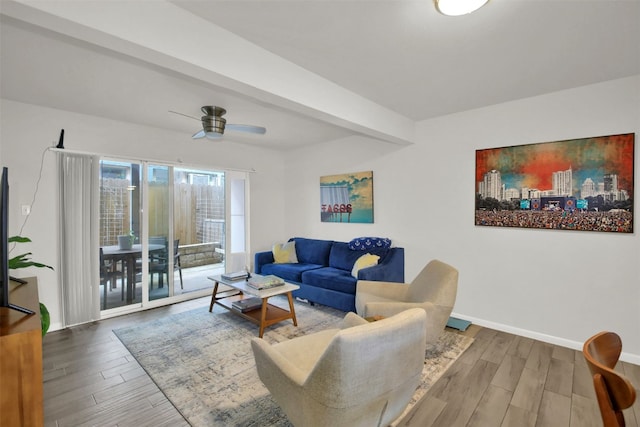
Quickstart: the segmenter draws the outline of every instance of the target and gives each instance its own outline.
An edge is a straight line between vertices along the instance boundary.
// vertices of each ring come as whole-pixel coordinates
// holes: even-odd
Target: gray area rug
[[[192,426],[272,426],[287,427],[291,425],[258,377],[249,340],[258,335],[258,327],[217,305],[212,313],[208,313],[208,306],[131,327],[114,330],[114,332],[162,391]],[[264,339],[272,344],[336,326],[344,316],[343,312],[322,306],[312,306],[296,301],[295,305],[298,327],[294,327],[290,319],[266,329]],[[438,344],[427,349],[422,381],[405,413],[418,401],[450,365],[472,343],[473,339],[445,331]],[[276,305],[287,307],[286,298],[274,297],[269,300]]]

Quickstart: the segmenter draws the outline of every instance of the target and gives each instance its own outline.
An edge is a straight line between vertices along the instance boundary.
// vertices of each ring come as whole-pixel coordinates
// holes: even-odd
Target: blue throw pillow
[[[355,238],[349,242],[349,249],[359,251],[357,250],[365,251],[377,248],[380,249],[386,249],[391,247],[391,240],[387,238],[373,237],[358,237],[360,238]]]

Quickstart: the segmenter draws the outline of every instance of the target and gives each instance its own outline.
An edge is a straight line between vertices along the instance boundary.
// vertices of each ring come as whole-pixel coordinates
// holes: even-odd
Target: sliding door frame
[[[124,158],[115,158],[111,156],[101,155],[99,161],[108,161],[138,163],[142,166],[142,194],[140,218],[141,223],[139,240],[142,247],[142,302],[100,311],[100,318],[107,318],[167,305],[211,295],[211,289],[204,289],[178,295],[174,295],[173,275],[169,274],[170,293],[168,297],[153,300],[149,300],[149,275],[148,266],[149,258],[148,249],[149,219],[149,188],[148,173],[149,165],[167,166],[169,170],[169,201],[170,205],[169,214],[169,241],[172,242],[174,238],[174,184],[174,168],[185,169],[196,169],[204,171],[224,173],[225,197],[225,222],[224,226],[225,240],[225,268],[228,272],[231,267],[228,254],[232,255],[232,249],[231,241],[233,237],[231,230],[234,219],[231,214],[230,197],[236,196],[231,191],[231,181],[240,179],[244,180],[243,214],[244,244],[244,256],[247,269],[251,263],[249,259],[250,254],[249,211],[249,181],[250,175],[249,171],[232,170],[207,166],[200,166],[188,165],[152,160],[140,160]],[[169,245],[169,260],[173,260],[173,245]],[[171,272],[173,267],[169,266]]]

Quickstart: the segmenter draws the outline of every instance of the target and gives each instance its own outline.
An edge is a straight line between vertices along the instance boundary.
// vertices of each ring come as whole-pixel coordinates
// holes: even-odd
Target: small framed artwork
[[[365,172],[360,172],[326,176],[320,177],[320,212],[321,222],[369,223],[373,223],[373,171],[367,171]]]
[[[497,148],[476,150],[475,193],[475,226],[510,227],[624,233],[633,233],[634,165],[634,151],[635,133],[621,134]]]

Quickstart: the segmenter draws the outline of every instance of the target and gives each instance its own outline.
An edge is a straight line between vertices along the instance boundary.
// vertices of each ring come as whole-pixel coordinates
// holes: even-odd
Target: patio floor
[[[214,283],[206,277],[224,272],[224,263],[186,268],[182,268],[183,284],[183,289],[181,289],[178,271],[176,270],[174,276],[174,295],[179,295],[201,290],[206,289],[212,289]],[[101,284],[100,288],[100,306],[102,310],[128,305],[123,297],[122,282],[119,278],[112,288],[107,290],[107,304],[105,309],[104,302],[104,292]],[[165,282],[163,288],[158,285],[159,274],[154,276],[154,282],[148,296],[152,300],[168,297],[169,291],[165,276]],[[136,294],[133,304],[142,302],[142,285],[140,281],[136,285]]]

